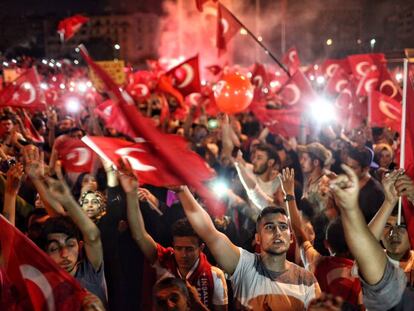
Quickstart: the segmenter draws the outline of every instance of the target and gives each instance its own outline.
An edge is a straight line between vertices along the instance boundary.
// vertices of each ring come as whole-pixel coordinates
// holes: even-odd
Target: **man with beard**
[[[328,206],[329,197],[327,192],[324,192],[321,186],[326,178],[327,178],[324,173],[324,167],[330,164],[332,157],[331,152],[320,143],[315,142],[304,146],[298,146],[298,150],[300,153],[300,165],[305,179],[303,189],[303,197],[308,199],[312,206],[318,210],[316,211],[324,211]]]
[[[262,210],[265,206],[269,206],[275,203],[280,203],[275,197],[280,187],[280,181],[278,177],[281,162],[275,149],[269,145],[263,143],[256,146],[252,160],[252,164],[245,163],[243,160],[240,151],[236,160],[235,165],[240,179],[250,199],[258,209]]]
[[[219,266],[230,275],[235,298],[236,310],[303,310],[307,308],[312,300],[320,295],[320,288],[313,274],[291,262],[286,260],[286,254],[293,240],[288,217],[284,208],[267,207],[262,210],[257,220],[255,239],[261,250],[260,254],[253,254],[233,244],[228,237],[216,229],[209,215],[197,202],[187,187],[183,186],[177,189],[178,195],[187,216],[194,230],[202,238],[217,261]]]

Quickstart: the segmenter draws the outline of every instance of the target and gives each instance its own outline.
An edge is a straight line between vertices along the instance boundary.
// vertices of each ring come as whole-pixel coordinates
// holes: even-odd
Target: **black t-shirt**
[[[364,216],[367,223],[372,219],[379,209],[384,201],[384,195],[381,184],[377,180],[370,178],[369,180],[360,191],[359,198],[359,205],[362,211]]]

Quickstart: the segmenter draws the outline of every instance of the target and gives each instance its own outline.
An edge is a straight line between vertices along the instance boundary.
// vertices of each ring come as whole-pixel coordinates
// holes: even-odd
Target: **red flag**
[[[164,75],[160,77],[157,85],[157,89],[158,91],[166,93],[172,96],[177,100],[178,104],[182,107],[184,107],[184,98],[182,94],[173,86],[172,78],[165,75]]]
[[[289,70],[289,73],[292,75],[299,69],[300,65],[300,61],[298,55],[298,53],[295,47],[291,47],[284,55],[282,60],[284,64],[288,66]]]
[[[374,72],[378,72],[382,65],[386,62],[384,54],[361,54],[357,55],[352,55],[347,57],[347,59],[354,77],[358,80],[360,80],[364,77],[369,73]]]
[[[345,72],[345,70],[341,67],[336,67],[336,68],[332,76],[329,78],[325,88],[324,92],[331,95],[340,93],[348,86],[350,82],[350,78],[349,74]]]
[[[33,142],[38,143],[44,143],[44,137],[41,135],[39,133],[34,126],[31,120],[25,111],[23,110],[21,114],[22,116],[22,120],[23,124],[28,132],[29,132],[31,138]]]
[[[408,63],[408,76],[403,78],[407,78],[406,101],[406,122],[405,127],[406,133],[405,142],[402,141],[401,144],[405,143],[404,166],[407,175],[412,179],[414,179],[414,64]],[[414,245],[414,208],[413,204],[409,202],[406,198],[403,198],[403,208],[405,220],[411,245]]]
[[[327,79],[327,80],[332,77],[336,69],[340,67],[341,68],[347,73],[351,73],[351,69],[350,69],[348,61],[346,59],[344,60],[326,59],[321,65],[321,70]]]
[[[397,101],[401,101],[402,100],[402,96],[401,91],[399,85],[395,82],[390,73],[385,65],[384,65],[380,67],[379,72],[379,76],[378,91],[384,94]]]
[[[367,69],[364,76],[361,77],[358,83],[356,91],[356,94],[361,97],[362,96],[368,96],[370,92],[377,89],[378,88],[379,76],[379,71],[376,69]],[[370,67],[373,68],[375,67]]]
[[[268,75],[266,69],[264,65],[256,62],[252,71],[251,82],[257,89],[260,89],[267,86],[269,84],[269,80]]]
[[[115,104],[112,100],[108,100],[98,105],[94,110],[97,114],[105,123],[106,128],[113,128],[119,132],[131,137],[134,137],[134,132],[130,128],[128,124],[122,116],[122,112],[120,110],[119,106]]]
[[[0,102],[2,106],[11,106],[25,108],[29,109],[40,108],[45,108],[45,99],[43,89],[41,88],[39,79],[35,68],[31,68],[26,71],[12,83],[7,86],[1,91],[0,96]]]
[[[199,59],[198,54],[171,69],[165,74],[172,78],[174,87],[180,91],[183,96],[186,96],[192,93],[199,93],[201,90],[201,86],[199,70]]]
[[[220,3],[218,4],[217,25],[217,38],[216,45],[219,51],[220,56],[221,52],[226,50],[228,42],[239,32],[242,27],[240,23],[230,11]]]
[[[4,273],[8,282],[10,282],[11,292],[14,296],[10,297],[14,304],[13,307],[1,305],[1,310],[32,310],[36,311],[51,310],[73,311],[77,310],[81,310],[81,303],[86,293],[72,276],[63,270],[32,242],[13,226],[2,216],[0,216],[0,251],[2,260],[1,264],[0,277]]]
[[[209,212],[213,215],[222,215],[224,208],[215,201],[213,196],[203,183],[204,177],[210,170],[204,162],[200,160],[198,155],[190,151],[186,145],[182,144],[176,144],[172,147],[171,141],[176,143],[175,136],[162,133],[153,125],[149,119],[143,117],[125,93],[123,93],[105,72],[81,49],[81,53],[85,60],[102,80],[105,84],[108,90],[117,100],[122,112],[122,116],[129,125],[131,130],[135,133],[135,137],[142,137],[148,145],[148,149],[152,156],[159,159],[164,164],[164,169],[167,170],[164,174],[174,177],[180,182],[176,184],[185,184],[195,189],[202,198],[206,201]]]
[[[129,161],[133,169],[138,175],[140,181],[144,184],[150,184],[156,186],[161,186],[179,184],[180,180],[174,175],[170,174],[167,164],[151,154],[150,148],[146,142],[132,142],[121,139],[105,137],[84,136],[81,140],[86,144],[100,156],[117,166],[121,158],[126,159]],[[185,147],[187,143],[182,137],[174,135],[170,135],[170,144],[171,152],[175,152],[172,149]],[[200,179],[205,180],[211,178],[211,172],[206,169],[200,172]],[[201,162],[196,165],[204,166],[204,162],[200,157],[195,157]]]
[[[372,126],[385,127],[390,127],[393,131],[400,132],[401,128],[401,113],[402,108],[400,103],[394,100],[386,95],[381,93],[377,91],[371,91],[369,98],[369,102],[370,122]]]
[[[267,109],[264,103],[251,104],[251,110],[256,117],[264,126],[268,127],[269,131],[274,134],[279,134],[286,137],[291,137],[298,136],[300,132],[302,110],[296,107],[284,109]]]
[[[59,22],[57,31],[61,38],[61,41],[66,41],[70,39],[74,36],[76,32],[78,32],[83,25],[89,21],[89,18],[81,15],[76,15],[71,17],[64,19]]]
[[[313,101],[317,98],[317,96],[311,85],[309,81],[299,69],[281,89],[278,94],[280,97],[283,105],[289,107],[295,106],[298,107],[304,107],[309,105]]]
[[[340,92],[335,101],[335,106],[336,116],[338,123],[343,124],[345,128],[350,129],[350,126],[352,110],[354,107],[356,110],[356,106],[354,103],[358,101],[353,90],[350,83]]]
[[[93,163],[93,155],[92,150],[85,145],[81,140],[77,139],[70,138],[64,140],[57,144],[55,146],[58,156],[62,163],[62,165],[66,171],[83,173],[81,172],[91,172],[92,167]]]

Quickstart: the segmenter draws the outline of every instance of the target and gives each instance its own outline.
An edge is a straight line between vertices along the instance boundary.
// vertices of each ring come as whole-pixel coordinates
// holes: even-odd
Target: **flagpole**
[[[404,60],[404,66],[403,89],[402,110],[401,127],[400,150],[400,168],[404,168],[405,166],[405,152],[406,130],[406,112],[407,98],[408,76],[408,60],[406,57]],[[400,225],[401,223],[402,198],[400,196],[399,198],[398,207],[398,211],[397,224]]]
[[[264,49],[265,53],[266,54],[270,56],[279,66],[288,76],[288,77],[292,77],[291,76],[289,72],[281,63],[269,50],[247,27],[229,10],[226,8],[231,15],[246,31],[254,40],[257,44],[258,44]]]

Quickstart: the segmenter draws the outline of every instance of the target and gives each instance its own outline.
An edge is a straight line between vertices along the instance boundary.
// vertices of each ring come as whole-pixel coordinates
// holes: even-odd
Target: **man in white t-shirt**
[[[177,192],[188,219],[196,232],[204,241],[222,269],[230,275],[234,292],[236,310],[305,310],[312,300],[320,295],[320,288],[313,274],[291,262],[286,260],[286,254],[293,239],[286,211],[281,208],[267,207],[262,210],[257,220],[255,238],[261,249],[261,254],[254,254],[236,246],[227,237],[216,229],[208,213],[196,201],[187,187],[181,187]]]

